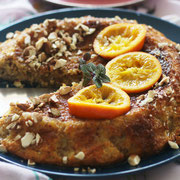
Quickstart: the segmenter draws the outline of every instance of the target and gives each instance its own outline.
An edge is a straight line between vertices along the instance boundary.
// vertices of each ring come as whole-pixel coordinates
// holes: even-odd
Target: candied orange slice
[[[102,87],[98,88],[94,85],[89,86],[81,90],[76,94],[68,100],[69,109],[71,114],[81,118],[92,119],[106,119],[113,118],[122,114],[126,113],[130,108],[130,98],[127,94],[127,93],[123,91],[119,88],[113,85],[104,83]]]
[[[119,56],[107,63],[106,68],[106,73],[109,77],[112,83],[119,87],[128,93],[136,93],[144,91],[149,89],[157,82],[161,75],[162,71],[162,69],[160,63],[156,57],[144,52],[131,52]]]
[[[105,58],[106,58],[110,59],[122,54],[133,51],[137,51],[141,50],[144,44],[145,37],[146,33],[146,29],[144,25],[139,24],[119,23],[121,24],[117,24],[111,25],[103,29],[97,36],[94,42],[93,46],[96,53]]]

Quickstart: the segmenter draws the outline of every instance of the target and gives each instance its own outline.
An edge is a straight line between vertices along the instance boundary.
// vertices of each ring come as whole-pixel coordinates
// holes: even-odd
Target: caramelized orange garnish
[[[109,77],[111,79],[111,83],[112,83],[119,87],[128,93],[136,93],[144,91],[149,89],[157,82],[161,75],[162,71],[162,69],[160,63],[156,57],[144,52],[131,52],[119,56],[107,63],[106,68],[106,73]]]
[[[71,114],[81,118],[94,119],[104,119],[113,118],[122,114],[126,113],[130,108],[130,97],[123,91],[119,88],[113,85],[109,84],[103,84],[102,88],[98,88],[94,85],[89,86],[81,90],[76,94],[68,100],[69,109]]]
[[[146,33],[146,29],[144,25],[137,24],[122,23],[118,24],[111,25],[103,29],[97,36],[94,42],[93,46],[96,53],[105,58],[106,58],[110,59],[122,54],[133,51],[137,51],[141,50],[144,44],[145,37]]]

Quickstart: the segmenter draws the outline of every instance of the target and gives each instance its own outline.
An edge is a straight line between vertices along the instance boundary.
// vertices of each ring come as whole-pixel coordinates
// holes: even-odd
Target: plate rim
[[[137,16],[146,16],[144,17],[155,19],[155,20],[163,22],[175,27],[176,28],[180,28],[180,25],[175,24],[171,22],[165,20],[150,14],[147,14],[143,13],[128,9],[116,8],[98,8],[100,7],[94,8],[84,8],[78,7],[80,8],[75,8],[69,7],[71,8],[66,8],[54,10],[52,10],[40,13],[26,16],[26,17],[19,19],[21,20],[16,20],[13,22],[3,26],[4,27],[0,27],[0,32],[5,30],[13,26],[21,23],[25,21],[31,21],[32,19],[39,18],[45,16],[61,13],[71,11],[95,11],[93,10],[100,11],[113,11],[118,13],[119,12],[131,13]],[[99,17],[101,16],[97,16],[95,17]]]
[[[171,162],[176,159],[180,158],[180,150],[174,150],[179,152],[175,155],[169,158],[146,166],[140,167],[133,167],[133,169],[131,169],[124,171],[121,172],[121,171],[106,173],[100,173],[96,174],[88,173],[88,174],[80,172],[76,173],[61,172],[57,172],[49,170],[40,169],[35,167],[21,164],[12,160],[6,159],[8,158],[1,156],[5,153],[0,153],[0,159],[4,161],[18,166],[24,168],[35,171],[49,175],[58,176],[72,177],[85,178],[94,178],[111,177],[129,175],[135,174],[138,173],[143,172],[146,170],[161,166],[164,164],[170,163]],[[19,158],[21,157],[16,156]],[[23,159],[22,159],[23,161],[25,160]],[[108,167],[107,165],[106,169]],[[12,155],[15,156],[17,155]],[[71,168],[73,167],[68,167]],[[156,155],[158,155],[157,153]]]
[[[77,3],[62,1],[60,0],[59,4],[57,1],[58,0],[44,0],[44,1],[55,4],[56,5],[68,6],[73,7],[82,7],[89,8],[104,7],[102,8],[111,7],[119,7],[131,5],[145,1],[143,0],[135,0],[132,2],[133,1],[127,2],[112,3],[100,5],[92,5],[94,4],[88,5],[90,4]]]
[[[87,177],[92,178],[108,177],[113,176],[127,175],[143,171],[166,163],[176,159],[180,157],[180,152],[178,149],[178,154],[174,155],[171,157],[166,159],[159,162],[144,166],[139,168],[131,169],[124,171],[112,172],[108,173],[108,174],[103,172],[102,174],[94,174],[72,173],[60,172],[56,172],[49,170],[43,170],[34,168],[30,166],[21,164],[5,158],[4,156],[3,158],[0,152],[0,159],[5,160],[3,161],[9,162],[18,166],[33,170],[44,173],[49,175],[53,175],[71,177],[76,177],[83,178]],[[141,16],[149,17],[155,19],[159,21],[162,21],[171,25],[175,26],[175,27],[180,29],[180,26],[174,24],[161,19],[152,15],[149,15],[131,10],[118,9],[110,8],[66,8],[64,9],[54,10],[46,12],[31,16],[28,16],[22,19],[9,24],[0,29],[0,32],[8,30],[8,28],[9,28],[15,25],[20,24],[26,21],[31,21],[34,19],[39,18],[50,15],[71,11],[99,11],[97,10],[104,11],[113,11],[123,13],[121,12],[131,13],[137,16],[143,15]]]

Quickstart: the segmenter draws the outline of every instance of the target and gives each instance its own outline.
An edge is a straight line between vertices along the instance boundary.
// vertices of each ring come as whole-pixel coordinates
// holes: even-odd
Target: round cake
[[[34,162],[54,164],[62,166],[72,166],[91,165],[93,166],[106,165],[122,161],[134,156],[141,158],[158,153],[164,149],[169,143],[171,147],[177,147],[180,142],[180,45],[168,39],[160,32],[148,25],[144,25],[146,32],[144,44],[141,51],[148,53],[156,57],[160,62],[162,69],[162,74],[160,78],[154,86],[148,90],[142,92],[129,94],[131,102],[131,107],[128,112],[112,119],[93,119],[79,118],[69,113],[68,99],[76,94],[79,90],[83,88],[82,79],[82,73],[79,68],[79,61],[87,51],[90,55],[86,63],[102,64],[106,65],[110,60],[98,55],[94,50],[93,45],[94,40],[100,31],[113,24],[125,23],[134,24],[138,23],[133,20],[122,19],[118,17],[112,18],[97,18],[89,16],[79,18],[66,18],[62,20],[50,19],[45,21],[39,25],[35,24],[21,32],[9,33],[7,36],[8,40],[0,44],[0,78],[6,80],[15,81],[15,85],[20,86],[25,82],[31,85],[37,85],[41,87],[52,87],[56,88],[62,85],[56,92],[49,94],[45,94],[39,97],[30,98],[26,103],[12,103],[9,110],[0,120],[0,126],[1,148],[11,153]]]

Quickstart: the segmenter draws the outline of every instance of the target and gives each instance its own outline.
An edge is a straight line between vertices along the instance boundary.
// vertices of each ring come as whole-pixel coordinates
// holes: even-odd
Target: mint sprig
[[[83,75],[83,86],[87,86],[91,81],[95,84],[97,88],[100,88],[102,86],[103,82],[105,83],[110,82],[110,78],[106,75],[106,70],[104,66],[102,64],[98,64],[97,67],[95,64],[91,63],[86,64],[86,61],[84,59],[80,59],[80,64],[79,69],[82,71]]]

